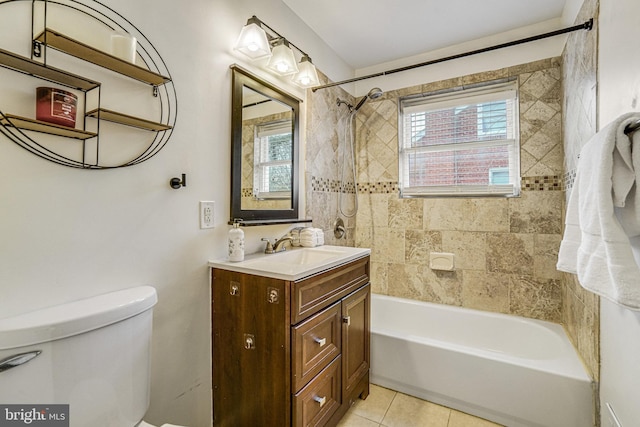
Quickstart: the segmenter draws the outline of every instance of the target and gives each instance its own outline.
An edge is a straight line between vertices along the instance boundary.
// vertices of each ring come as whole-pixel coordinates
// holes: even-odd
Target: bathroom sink
[[[296,280],[353,260],[369,254],[370,249],[326,245],[312,248],[294,248],[274,254],[256,254],[248,256],[243,262],[232,262],[225,260],[211,261],[209,266],[217,268],[287,280]]]
[[[264,258],[264,262],[273,262],[297,265],[309,265],[321,262],[333,258],[344,255],[345,251],[341,250],[333,250],[320,247],[318,248],[305,248],[281,252],[269,257]]]

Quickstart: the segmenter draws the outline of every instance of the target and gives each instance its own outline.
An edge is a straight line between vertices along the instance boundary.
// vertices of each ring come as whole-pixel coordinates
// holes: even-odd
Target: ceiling
[[[360,69],[493,35],[526,26],[561,17],[566,0],[352,0],[324,0],[320,2],[308,0],[282,0],[285,4],[326,42],[345,62],[355,69]]]

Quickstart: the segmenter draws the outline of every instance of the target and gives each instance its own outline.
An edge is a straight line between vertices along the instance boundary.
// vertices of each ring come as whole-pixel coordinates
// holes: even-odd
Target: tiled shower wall
[[[341,215],[347,229],[346,239],[335,239],[333,232],[333,225],[338,215],[338,196],[343,195],[344,211],[348,214],[353,211],[353,192],[347,189],[353,187],[353,179],[345,179],[347,193],[339,191],[342,170],[343,144],[349,130],[354,131],[353,121],[348,118],[348,107],[344,104],[338,105],[337,100],[341,99],[351,104],[355,102],[354,98],[338,86],[317,91],[307,98],[308,102],[306,120],[307,124],[305,161],[306,197],[306,216],[313,218],[313,226],[324,230],[326,244],[349,246],[355,246],[355,218],[346,218]],[[320,72],[321,84],[329,83],[328,79]]]
[[[554,269],[560,239],[563,196],[561,185],[563,153],[561,136],[561,71],[559,57],[532,63],[405,89],[388,93],[378,101],[369,103],[358,113],[356,126],[360,195],[360,207],[356,224],[356,246],[372,247],[372,284],[374,292],[433,302],[519,315],[558,322],[562,316],[561,275]],[[518,77],[520,100],[521,167],[523,179],[522,197],[514,198],[450,198],[400,199],[397,192],[398,174],[398,98],[403,95],[432,92],[507,77]],[[455,255],[455,270],[451,272],[430,270],[428,263],[430,252],[449,252]]]
[[[563,135],[565,153],[565,185],[567,202],[575,175],[578,157],[581,148],[597,130],[596,118],[597,92],[597,19],[599,5],[597,0],[586,0],[575,22],[580,23],[594,17],[594,30],[572,33],[567,42],[563,56],[563,77],[564,107]],[[599,296],[582,289],[575,275],[565,273],[563,291],[563,322],[568,333],[596,381],[599,377]]]
[[[562,300],[561,277],[555,266],[561,231],[563,153],[561,125],[561,70],[559,57],[528,64],[394,91],[367,103],[356,115],[356,140],[358,169],[359,207],[356,221],[348,220],[348,240],[332,241],[332,223],[336,216],[340,160],[338,146],[344,137],[346,108],[336,106],[336,97],[345,96],[340,89],[326,89],[313,94],[307,118],[309,130],[307,136],[307,188],[308,212],[314,219],[314,226],[323,228],[330,243],[372,247],[372,284],[374,292],[491,311],[509,313],[558,322],[562,321]],[[457,198],[401,199],[397,196],[398,176],[397,103],[400,96],[462,86],[512,76],[518,77],[520,89],[521,168],[523,177],[523,192],[520,198]],[[454,272],[433,271],[428,266],[429,252],[451,252],[455,254],[456,267]]]

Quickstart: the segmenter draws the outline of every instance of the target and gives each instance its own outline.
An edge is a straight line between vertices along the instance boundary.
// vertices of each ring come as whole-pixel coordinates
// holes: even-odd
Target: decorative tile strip
[[[313,177],[312,175],[312,191],[323,192],[332,192],[355,193],[355,185],[351,182],[346,182],[342,187],[340,181],[330,179]]]
[[[358,183],[358,190],[363,193],[374,194],[390,194],[399,192],[399,187],[398,182],[373,182],[369,183]]]
[[[542,176],[522,177],[522,191],[563,191],[563,179],[558,175],[554,175],[552,176]]]
[[[575,170],[572,175],[565,173],[563,177],[558,175],[522,177],[522,191],[561,191],[569,185],[572,185],[575,178]],[[398,182],[368,182],[366,183],[358,183],[358,191],[362,193],[375,194],[390,194],[399,192],[399,186]],[[323,192],[340,192],[340,182],[336,180],[312,177],[312,191]],[[346,193],[354,193],[353,183],[346,183],[341,192]]]
[[[571,170],[564,173],[564,187],[567,191],[571,190],[574,184],[576,176],[576,168]]]
[[[253,189],[251,188],[242,188],[241,191],[241,196],[244,197],[249,197],[253,196]]]

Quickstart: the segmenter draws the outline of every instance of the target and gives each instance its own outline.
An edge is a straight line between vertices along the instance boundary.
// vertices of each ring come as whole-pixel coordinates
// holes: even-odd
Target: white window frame
[[[268,183],[268,174],[269,168],[273,166],[288,165],[292,168],[292,159],[279,161],[269,161],[264,158],[268,151],[269,137],[282,134],[289,134],[293,137],[291,125],[291,120],[279,120],[273,122],[265,123],[255,126],[254,135],[254,181],[253,196],[257,199],[264,200],[289,199],[291,196],[291,191],[270,191],[265,187],[265,183]]]
[[[498,82],[485,83],[465,88],[460,88],[428,94],[415,95],[400,98],[398,120],[399,139],[399,178],[400,197],[472,196],[491,196],[514,197],[519,196],[521,187],[520,166],[520,149],[517,80],[503,80]],[[405,116],[412,113],[434,111],[450,108],[463,108],[469,105],[500,101],[511,98],[513,105],[512,117],[508,125],[508,139],[497,139],[466,142],[444,143],[411,148],[410,141],[405,142],[405,136],[409,131],[405,126]],[[410,173],[409,158],[414,154],[469,150],[474,148],[495,147],[506,147],[509,151],[510,184],[464,184],[416,186],[412,187],[408,186]],[[493,132],[485,133],[478,129],[478,136],[490,136]]]

